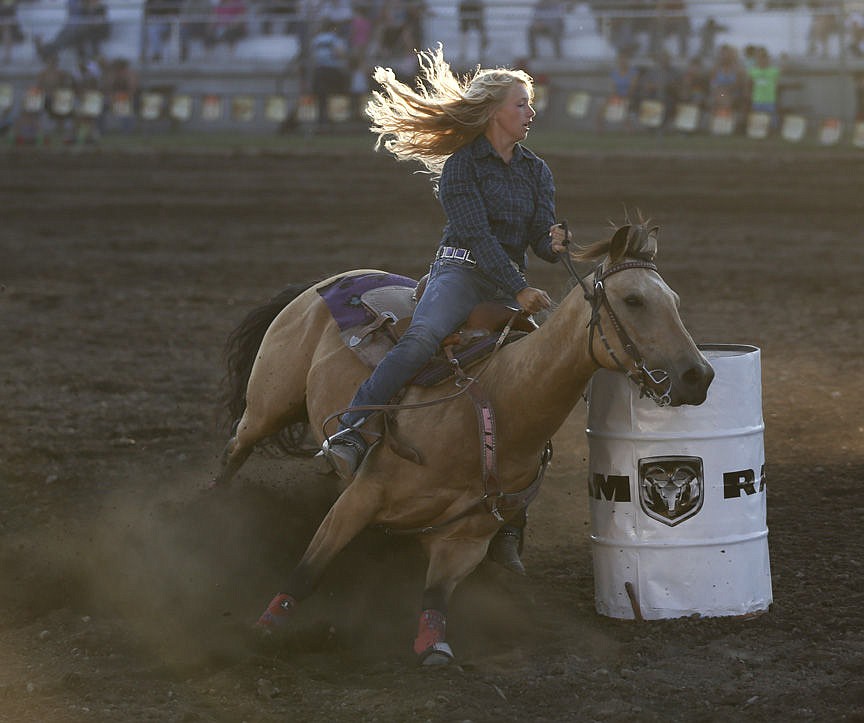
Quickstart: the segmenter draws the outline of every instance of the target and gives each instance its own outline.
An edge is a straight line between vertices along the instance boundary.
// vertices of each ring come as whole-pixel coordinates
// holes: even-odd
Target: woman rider
[[[524,275],[528,245],[542,259],[555,263],[569,240],[565,228],[555,223],[555,189],[551,171],[544,161],[522,145],[534,119],[532,78],[522,70],[478,69],[472,76],[458,77],[451,71],[440,47],[419,53],[420,78],[416,91],[396,79],[392,69],[376,68],[373,77],[383,88],[374,94],[366,109],[378,138],[376,150],[382,145],[399,160],[419,161],[429,172],[447,219],[425,290],[416,307],[410,326],[355,394],[350,407],[387,404],[434,355],[443,339],[459,327],[478,303],[498,299],[529,314],[548,308],[552,302],[546,291],[529,286]],[[370,447],[359,430],[369,413],[350,409],[341,416],[338,431],[326,441],[321,452],[343,479],[352,479]],[[522,568],[517,555],[509,566]],[[518,532],[504,529],[518,543]]]

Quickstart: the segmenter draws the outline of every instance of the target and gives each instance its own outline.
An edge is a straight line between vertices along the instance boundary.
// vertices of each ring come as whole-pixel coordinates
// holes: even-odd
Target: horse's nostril
[[[705,368],[699,366],[688,369],[682,376],[682,379],[687,386],[700,386],[704,384],[707,388],[713,378],[713,369],[709,366]]]

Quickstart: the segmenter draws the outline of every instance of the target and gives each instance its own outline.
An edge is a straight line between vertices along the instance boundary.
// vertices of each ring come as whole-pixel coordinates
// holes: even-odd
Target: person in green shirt
[[[773,64],[766,48],[758,47],[755,54],[755,63],[746,70],[749,78],[750,98],[750,112],[763,112],[771,115],[771,127],[776,129],[778,122],[777,103],[780,72],[779,67]]]

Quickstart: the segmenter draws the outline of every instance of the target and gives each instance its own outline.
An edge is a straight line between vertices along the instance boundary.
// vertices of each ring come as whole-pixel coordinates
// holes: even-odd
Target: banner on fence
[[[677,104],[674,122],[674,127],[678,130],[686,132],[694,132],[699,128],[700,116],[700,110],[697,105],[688,103]]]
[[[665,105],[661,101],[649,99],[645,99],[640,103],[639,112],[639,121],[642,126],[653,128],[659,128],[663,124],[665,113]]]
[[[94,119],[106,112],[118,119],[140,118],[145,121],[155,121],[166,117],[177,123],[188,123],[197,115],[201,120],[209,122],[224,120],[227,111],[234,122],[249,123],[260,118],[272,124],[283,124],[292,116],[301,126],[320,122],[318,100],[314,95],[304,94],[295,99],[277,94],[261,96],[246,93],[229,96],[214,94],[169,93],[156,89],[141,92],[137,98],[126,92],[115,92],[108,97],[98,90],[88,90],[78,94],[71,88],[57,89],[48,96],[40,87],[32,86],[24,90],[17,107],[24,113],[37,114],[48,111],[58,117],[76,116]],[[742,133],[751,139],[762,140],[776,134],[785,141],[795,143],[809,137],[824,146],[836,145],[846,138],[855,148],[864,148],[864,120],[855,121],[848,132],[843,121],[835,117],[815,118],[795,113],[783,115],[778,122],[768,113],[754,112],[741,119],[730,109],[719,109],[707,114],[695,103],[678,103],[670,110],[660,100],[646,99],[640,103],[636,113],[639,124],[646,128],[660,128],[666,124],[680,132],[691,133],[704,129],[714,136],[729,136]],[[601,102],[600,115],[607,124],[620,124],[627,120],[630,112],[630,100],[619,96],[598,97],[586,91],[577,90],[568,92],[563,105],[568,118],[586,120],[596,99]],[[342,94],[329,97],[326,109],[329,122],[342,123],[356,119],[368,100]],[[16,89],[12,83],[0,81],[0,114],[9,115],[16,110]],[[535,109],[546,107],[549,101],[549,87],[541,85],[536,88]]]
[[[795,114],[784,116],[781,128],[781,137],[785,140],[792,142],[799,142],[804,138],[807,127],[807,121],[803,116]]]
[[[819,135],[819,140],[822,145],[833,145],[839,142],[842,132],[842,123],[839,119],[833,118],[825,118],[822,123]]]

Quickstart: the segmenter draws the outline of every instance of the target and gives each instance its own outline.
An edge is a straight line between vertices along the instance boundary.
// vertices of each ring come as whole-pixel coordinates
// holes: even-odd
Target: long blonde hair
[[[418,160],[437,179],[446,160],[451,154],[483,133],[491,117],[504,100],[514,83],[524,83],[533,102],[533,79],[525,71],[506,69],[478,69],[472,74],[458,77],[444,59],[442,47],[439,43],[436,49],[418,52],[419,72],[416,90],[396,79],[393,69],[376,67],[372,78],[382,86],[382,90],[373,92],[365,112],[372,122],[370,130],[378,136],[375,146],[376,150],[383,146],[399,160]]]

